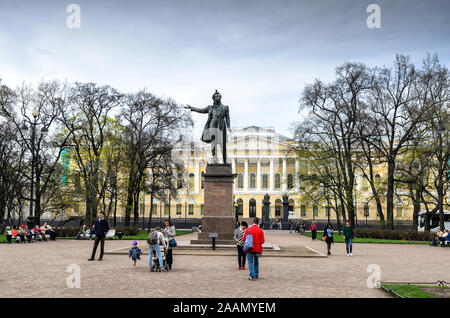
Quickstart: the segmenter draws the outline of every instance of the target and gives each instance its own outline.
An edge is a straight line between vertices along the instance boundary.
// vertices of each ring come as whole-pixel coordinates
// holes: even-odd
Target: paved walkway
[[[247,281],[248,271],[237,271],[237,260],[230,256],[206,256],[174,255],[174,271],[167,273],[149,273],[146,259],[141,260],[136,269],[132,269],[132,262],[124,255],[106,255],[102,262],[87,262],[94,241],[59,240],[55,242],[38,242],[31,244],[0,244],[0,297],[241,297],[249,297],[243,290],[249,286],[258,286],[252,289],[254,297],[388,297],[381,290],[367,288],[366,281],[368,276],[367,269],[368,264],[378,264],[381,269],[381,280],[386,281],[421,281],[450,280],[450,272],[437,269],[444,268],[450,257],[450,249],[417,245],[354,244],[354,257],[346,257],[345,252],[345,245],[337,243],[332,248],[332,256],[327,258],[279,258],[269,257],[261,259],[260,279],[256,281]],[[305,245],[322,253],[326,252],[325,243],[295,234],[266,232],[266,239],[282,247]],[[66,281],[69,274],[66,270],[69,264],[78,264],[81,270],[81,289],[67,289]],[[106,241],[106,249],[120,248],[129,245],[131,241],[117,241]],[[195,233],[178,237],[178,241],[189,241],[197,235]],[[26,289],[22,288],[26,282],[35,287]]]

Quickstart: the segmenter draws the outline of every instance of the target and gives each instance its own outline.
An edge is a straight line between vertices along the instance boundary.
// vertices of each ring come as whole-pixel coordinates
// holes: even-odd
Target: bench
[[[112,230],[109,230],[106,234],[105,238],[108,239],[113,239],[116,234],[116,230],[114,229],[110,229]],[[90,238],[90,234],[87,232],[85,232],[84,237],[84,239],[86,239]],[[92,238],[95,238],[95,234],[94,235],[93,233]]]

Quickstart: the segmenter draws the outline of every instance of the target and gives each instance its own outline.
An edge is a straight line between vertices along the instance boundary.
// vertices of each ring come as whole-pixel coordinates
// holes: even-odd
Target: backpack
[[[249,226],[248,231],[245,240],[243,248],[244,253],[245,252],[249,251],[248,250],[253,248],[253,237],[250,233],[250,228]]]
[[[158,243],[158,233],[157,231],[153,231],[149,236],[147,240],[147,243],[151,245],[154,245]]]

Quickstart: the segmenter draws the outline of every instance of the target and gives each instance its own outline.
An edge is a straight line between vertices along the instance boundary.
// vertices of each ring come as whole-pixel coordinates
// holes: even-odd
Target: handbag
[[[325,242],[327,238],[327,236],[324,236],[323,239]]]
[[[243,250],[245,252],[249,251],[248,250],[253,248],[253,237],[250,233],[250,228],[248,228],[248,232],[244,243]]]
[[[169,247],[176,247],[177,245],[177,243],[175,239],[171,239],[169,242]]]

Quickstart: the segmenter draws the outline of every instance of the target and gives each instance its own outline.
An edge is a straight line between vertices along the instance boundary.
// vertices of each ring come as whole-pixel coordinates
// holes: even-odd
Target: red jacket
[[[253,237],[253,248],[248,250],[248,252],[255,252],[262,253],[262,246],[265,242],[264,233],[257,225],[252,225],[246,230],[244,234],[243,239],[244,243],[249,230],[250,230],[250,233]]]

